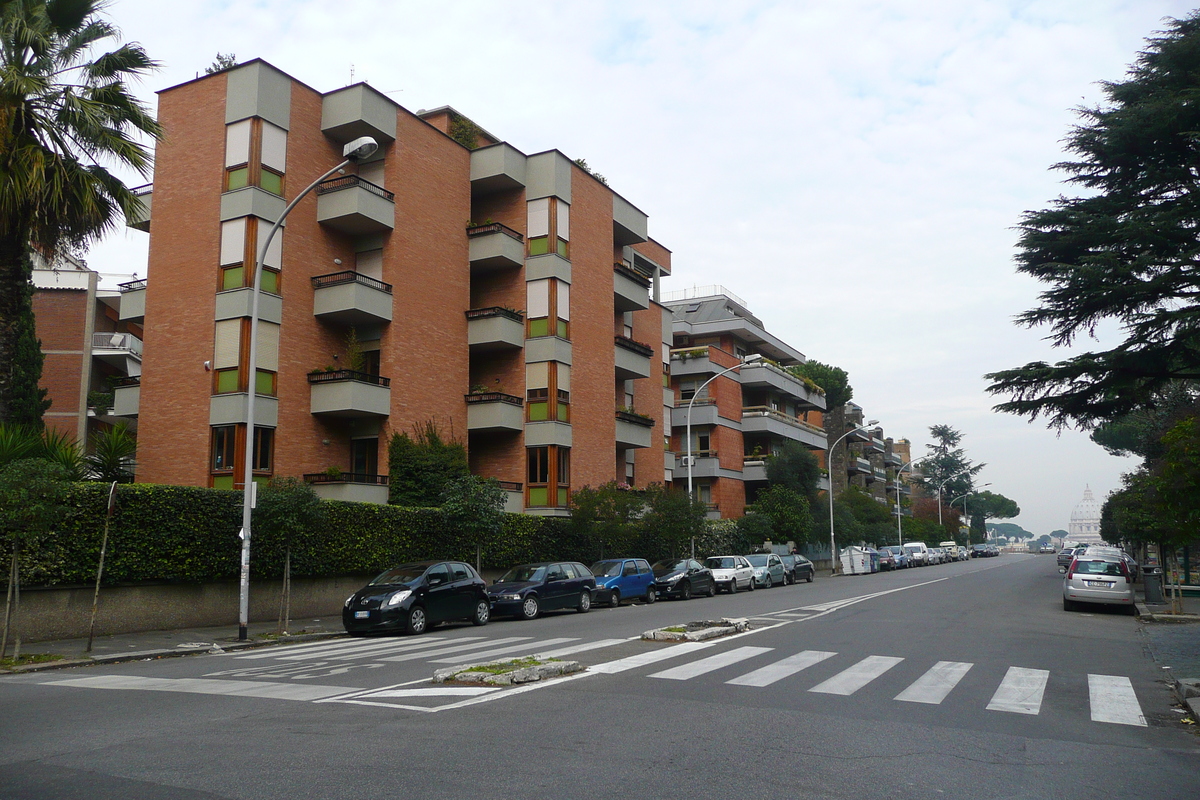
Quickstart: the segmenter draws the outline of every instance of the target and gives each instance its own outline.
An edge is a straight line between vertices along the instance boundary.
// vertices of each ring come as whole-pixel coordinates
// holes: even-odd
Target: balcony
[[[117,284],[120,292],[119,315],[119,321],[131,321],[141,325],[144,321],[145,307],[145,299],[147,284],[146,279]]]
[[[467,406],[467,432],[520,432],[524,429],[525,419],[524,402],[522,398],[498,392],[482,393],[465,395]]]
[[[141,203],[141,208],[126,217],[127,226],[147,233],[149,232],[151,213],[151,206],[153,187],[152,183],[132,188],[131,192]]]
[[[140,396],[140,377],[128,377],[116,380],[113,384],[113,400],[112,415],[119,417],[137,417],[139,412]]]
[[[858,442],[870,442],[873,436],[868,430],[860,428],[855,428],[848,432],[845,438],[847,443]]]
[[[649,291],[651,284],[651,280],[640,272],[621,264],[614,264],[614,303],[616,311],[623,312],[645,310],[649,308]]]
[[[824,430],[778,410],[763,406],[752,406],[742,408],[742,434],[764,433],[799,442],[813,450],[824,450],[827,446],[827,438]]]
[[[874,469],[867,459],[859,458],[849,458],[847,461],[847,472],[851,475],[857,474],[874,475]]]
[[[321,130],[341,145],[363,136],[370,136],[376,139],[382,147],[396,138],[396,104],[385,95],[365,84],[357,84],[326,94],[322,99]]]
[[[881,454],[885,452],[885,444],[882,438],[873,435],[867,443],[867,451]]]
[[[884,482],[888,480],[887,472],[884,469],[876,467],[873,471],[874,473],[874,479],[877,481]]]
[[[902,457],[898,454],[893,452],[884,454],[884,462],[885,466],[890,466],[899,467],[903,465]]]
[[[709,346],[700,347],[675,349],[671,351],[670,373],[672,377],[709,376],[725,368],[712,361]],[[737,373],[728,373],[728,377],[737,381]]]
[[[478,273],[501,269],[519,268],[524,264],[525,248],[523,235],[499,223],[492,223],[467,228],[470,268],[473,273]]]
[[[616,421],[616,442],[618,448],[645,448],[651,445],[654,419],[637,413],[617,409],[615,413]]]
[[[390,413],[390,379],[351,370],[315,371],[307,375],[310,386],[310,411],[314,414],[345,418],[387,417]]]
[[[328,472],[302,475],[304,482],[310,485],[318,496],[325,500],[333,500],[370,503],[385,505],[389,501],[388,475],[382,475],[335,472]]]
[[[498,483],[505,493],[505,512],[518,514],[524,512],[524,499],[523,484],[519,482],[498,480]]]
[[[825,399],[823,394],[817,391],[802,379],[772,363],[761,361],[748,364],[740,371],[741,382],[744,387],[751,388],[768,387],[796,400],[799,408],[825,410]]]
[[[504,350],[519,349],[524,346],[525,334],[524,316],[522,312],[502,307],[490,307],[465,311],[468,322],[468,343],[471,354]]]
[[[311,281],[314,288],[314,316],[348,326],[371,325],[391,322],[393,298],[391,285],[351,270],[313,277]]]
[[[767,466],[766,462],[762,456],[745,456],[743,466],[743,480],[747,482],[761,482],[767,480]]]
[[[140,375],[143,344],[141,339],[129,333],[104,332],[93,334],[91,355],[116,368],[125,375]]]
[[[685,428],[688,422],[688,416],[689,402],[691,409],[691,423],[693,427],[720,425],[740,430],[740,424],[736,421],[720,417],[715,398],[709,397],[698,397],[692,402],[688,400],[679,400],[671,410],[671,422],[672,428]]]
[[[648,224],[647,215],[642,212],[619,195],[613,192],[613,234],[614,244],[621,246],[626,246],[647,241],[648,236]]]
[[[728,471],[721,469],[717,450],[693,450],[691,454],[693,459],[692,474],[693,479],[727,476]],[[687,452],[677,453],[677,460],[672,479],[676,481],[686,481],[688,476]],[[737,472],[732,474],[737,477]]]
[[[506,143],[499,143],[494,145],[478,148],[471,152],[470,175],[472,195],[481,195],[501,191],[509,191],[523,188],[526,184],[526,156]]]
[[[355,236],[390,231],[395,227],[395,213],[394,194],[355,175],[346,175],[323,181],[317,188],[317,221],[339,232]]]
[[[636,341],[624,336],[617,336],[613,339],[615,344],[614,350],[615,372],[618,379],[625,380],[647,378],[651,375],[651,357],[653,353],[653,349],[650,345]]]

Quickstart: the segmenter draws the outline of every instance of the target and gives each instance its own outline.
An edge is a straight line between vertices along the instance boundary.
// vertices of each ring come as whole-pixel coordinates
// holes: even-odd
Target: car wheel
[[[540,606],[537,597],[533,595],[528,595],[522,603],[520,617],[526,620],[531,620],[537,618],[540,612]]]
[[[611,608],[615,608],[619,607],[620,603],[620,593],[618,589],[613,589],[610,596],[609,605]]]
[[[684,582],[679,589],[679,598],[685,601],[690,600],[691,596],[691,587],[690,582]]]
[[[806,576],[806,582],[810,583],[813,582],[814,578],[814,572],[810,570]]]
[[[414,635],[418,635],[426,631],[428,623],[426,613],[423,607],[419,606],[413,606],[409,612],[406,627],[408,633]]]
[[[657,597],[657,593],[654,586],[648,587],[645,599],[645,604],[652,604],[656,601]]]
[[[591,592],[584,590],[580,595],[579,602],[576,609],[579,613],[587,613],[591,607]]]
[[[711,598],[715,596],[717,592],[717,589],[715,581],[712,581],[707,592],[707,596]]]
[[[756,588],[756,578],[752,575],[748,584],[748,591],[754,591]]]
[[[487,624],[490,618],[490,602],[484,598],[477,601],[474,614],[472,618],[472,623],[477,626],[483,626]]]
[[[766,578],[765,584],[765,588],[769,589],[773,587],[773,578],[769,573]]]
[[[736,594],[738,590],[736,577],[730,580],[729,588],[728,590],[730,594]]]

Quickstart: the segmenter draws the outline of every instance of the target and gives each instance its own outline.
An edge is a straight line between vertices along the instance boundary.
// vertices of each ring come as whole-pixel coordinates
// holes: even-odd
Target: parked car
[[[897,545],[895,546],[888,546],[884,548],[892,554],[896,569],[903,569],[910,566],[909,556],[902,546]]]
[[[718,589],[731,593],[735,593],[740,589],[754,590],[753,568],[744,557],[732,555],[708,557],[705,561],[705,566],[711,570]]]
[[[986,557],[987,553],[987,547],[983,544],[974,544],[972,546],[970,554],[972,558],[981,557]]]
[[[712,570],[692,559],[657,561],[651,568],[655,578],[655,589],[659,597],[677,597],[684,600],[690,599],[693,594],[705,594],[710,597],[715,596],[717,588]]]
[[[815,568],[813,564],[809,559],[802,555],[795,554],[779,556],[786,569],[791,561],[793,576],[793,583],[803,580],[810,583],[814,580]]]
[[[910,559],[910,563],[914,566],[925,566],[931,562],[928,559],[928,547],[922,542],[911,542],[902,544]]]
[[[1084,551],[1084,555],[1107,555],[1122,559],[1128,568],[1133,581],[1137,582],[1139,568],[1135,559],[1119,547],[1104,545],[1088,545]]]
[[[782,585],[784,581],[784,569],[782,561],[778,555],[772,554],[753,554],[744,556],[754,568],[755,580],[758,587],[765,588],[770,588],[775,585]]]
[[[1057,563],[1060,568],[1064,569],[1068,568],[1075,557],[1086,551],[1086,546],[1081,546],[1071,545],[1073,546],[1063,548],[1057,555]]]
[[[992,544],[987,544],[987,555],[990,557],[999,556],[1001,552],[998,545]]]
[[[655,600],[656,594],[653,588],[654,578],[648,560],[637,558],[622,558],[598,561],[590,567],[596,581],[595,603],[618,607],[623,599],[640,598],[651,604]]]
[[[350,635],[362,635],[369,632],[398,631],[411,634],[421,634],[431,625],[453,620],[469,620],[476,625],[486,625],[490,618],[491,605],[483,579],[467,564],[455,561],[426,561],[398,565],[381,573],[367,585],[345,600],[342,615],[344,628]]]
[[[491,600],[493,613],[529,620],[537,618],[543,611],[573,609],[585,614],[591,607],[596,587],[595,578],[587,567],[575,562],[544,562],[515,566],[486,589]]]
[[[929,548],[928,555],[928,562],[935,565],[943,563],[945,560],[945,555],[943,549],[936,547]]]
[[[1055,549],[1053,545],[1049,543],[1042,543],[1039,548],[1039,554],[1051,554],[1055,553]]]
[[[1076,557],[1068,568],[1063,580],[1063,606],[1066,611],[1078,610],[1081,604],[1096,604],[1124,606],[1134,612],[1134,590],[1131,576],[1124,560],[1118,556],[1091,554],[1083,554]]]
[[[881,571],[890,571],[896,569],[895,557],[891,551],[885,547],[877,549],[877,553],[879,565]]]

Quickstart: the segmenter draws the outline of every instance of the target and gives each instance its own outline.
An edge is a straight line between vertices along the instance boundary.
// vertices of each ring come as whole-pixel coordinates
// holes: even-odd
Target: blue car
[[[638,598],[648,603],[653,603],[657,596],[652,588],[654,577],[649,564],[646,560],[638,558],[619,558],[599,561],[591,566],[591,572],[595,575],[596,585],[596,603],[606,604],[614,608],[619,606],[622,600]]]

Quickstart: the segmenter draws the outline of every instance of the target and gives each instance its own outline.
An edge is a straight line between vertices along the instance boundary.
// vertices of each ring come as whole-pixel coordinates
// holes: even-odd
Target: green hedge
[[[110,584],[151,581],[208,582],[237,578],[240,560],[241,493],[227,490],[147,484],[118,485],[117,506],[110,528],[103,582]],[[475,564],[476,543],[449,526],[438,508],[410,508],[324,500],[325,521],[290,541],[293,575],[314,577],[373,574],[399,562],[437,558],[455,558]],[[28,587],[94,582],[104,524],[108,485],[96,483],[73,484],[68,503],[70,510],[56,530],[36,547],[22,552],[22,583]],[[564,520],[506,513],[501,532],[495,540],[479,543],[484,568],[504,568],[526,561],[569,559],[590,562],[592,547],[573,534]],[[253,536],[251,570],[255,580],[281,577],[286,543],[262,529]]]

